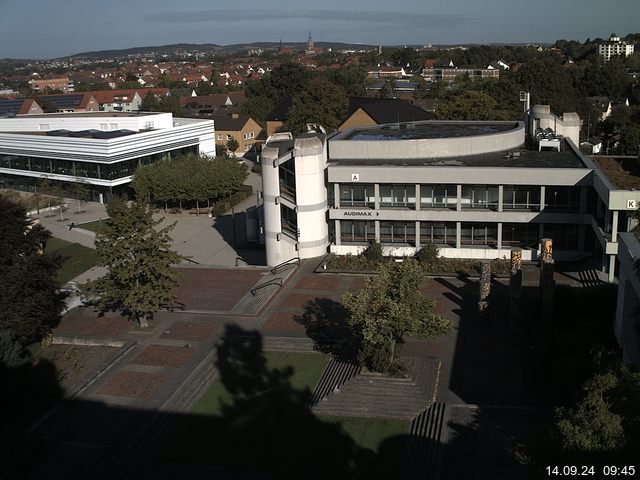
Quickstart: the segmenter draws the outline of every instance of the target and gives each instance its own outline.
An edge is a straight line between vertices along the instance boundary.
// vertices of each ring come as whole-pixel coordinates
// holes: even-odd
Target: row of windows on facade
[[[351,221],[339,220],[340,232],[339,236],[341,244],[365,244],[374,241],[389,245],[416,246],[419,233],[419,244],[432,243],[438,245],[456,247],[458,234],[456,222],[403,222],[379,221],[379,238],[376,238],[375,227],[375,221]],[[541,237],[540,224],[526,223],[502,223],[501,245],[505,247],[517,247],[537,249]],[[498,223],[478,223],[462,222],[460,229],[460,241],[462,246],[468,246],[472,245],[494,247],[498,246]],[[543,224],[544,236],[554,239],[556,248],[568,250],[577,250],[579,225],[563,224]],[[416,223],[420,224],[416,231]]]
[[[108,164],[57,159],[8,155],[0,155],[0,168],[4,168],[49,174],[53,174],[94,179],[114,180],[131,176],[139,165],[147,165],[155,162],[190,153],[198,153],[198,146],[191,146]]]
[[[377,199],[380,208],[404,208],[415,209],[418,201],[415,184],[380,184]],[[472,208],[497,210],[499,206],[499,186],[477,185],[462,185],[460,201],[462,209]],[[541,186],[503,186],[502,209],[540,210]],[[419,204],[420,208],[439,208],[456,209],[458,204],[457,185],[426,185],[420,185]],[[375,208],[376,200],[374,184],[353,185],[340,185],[339,207],[360,207]],[[545,187],[545,207],[558,210],[579,211],[580,197],[579,187]],[[285,186],[290,190],[289,183],[281,179],[281,189]]]
[[[243,134],[243,140],[247,140],[255,138],[255,134],[254,132],[251,132]],[[217,134],[217,139],[218,141],[222,141],[225,139],[223,134]],[[233,139],[232,135],[228,134],[227,133],[226,138],[227,141]]]

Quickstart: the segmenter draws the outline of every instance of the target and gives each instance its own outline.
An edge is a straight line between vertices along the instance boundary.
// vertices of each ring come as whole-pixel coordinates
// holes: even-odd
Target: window
[[[503,191],[503,210],[522,210],[537,211],[540,207],[540,187],[536,186],[504,186]]]
[[[420,240],[421,244],[431,243],[441,245],[447,245],[456,246],[456,226],[455,222],[420,222]]]
[[[461,207],[464,209],[471,209],[475,208],[480,209],[488,209],[497,210],[498,206],[498,186],[476,185],[462,185]]]
[[[232,135],[228,134],[226,135],[227,141],[228,141],[232,139]]]
[[[428,184],[420,186],[420,204],[421,208],[442,208],[457,209],[457,185],[432,185]]]
[[[39,130],[42,131],[48,131],[50,127],[49,124],[39,124]]]
[[[552,211],[579,211],[579,189],[576,187],[547,187],[545,190],[545,209]]]
[[[385,208],[393,207],[410,208],[415,209],[415,185],[397,184],[381,184],[379,188],[380,190],[380,207]]]
[[[103,130],[107,130],[108,126],[106,123],[101,123],[100,125],[100,129]]]
[[[502,234],[502,245],[510,247],[518,247],[530,249],[538,249],[539,224],[518,223],[503,223]]]
[[[295,159],[292,159],[279,166],[280,195],[294,202],[296,201],[296,190],[295,167]]]
[[[218,134],[217,136],[217,140],[221,141],[223,140],[223,136],[222,134]]]
[[[570,250],[574,251],[578,249],[578,225],[566,224],[544,224],[544,238],[552,238],[554,249],[561,250]]]
[[[415,222],[398,222],[380,221],[380,242],[384,244],[395,244],[415,246]]]
[[[375,222],[359,221],[349,221],[341,220],[340,223],[341,243],[368,243],[375,240]]]
[[[110,123],[110,129],[113,130],[117,130],[118,128],[118,124],[114,123]]]
[[[461,245],[476,245],[497,246],[497,224],[493,223],[486,224],[478,223],[462,223],[461,232]]]
[[[364,207],[375,208],[374,184],[340,184],[340,207]]]
[[[281,228],[283,233],[296,241],[298,237],[297,216],[294,210],[287,207],[281,203]]]

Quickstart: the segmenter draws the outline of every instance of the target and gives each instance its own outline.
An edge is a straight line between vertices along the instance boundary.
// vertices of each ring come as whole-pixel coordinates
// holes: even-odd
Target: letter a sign
[[[358,182],[359,180],[359,174],[355,173],[351,175],[351,181],[354,182]]]

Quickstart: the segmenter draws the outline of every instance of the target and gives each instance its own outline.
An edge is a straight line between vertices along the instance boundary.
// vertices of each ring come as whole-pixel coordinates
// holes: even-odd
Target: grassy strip
[[[52,253],[59,254],[63,259],[63,263],[57,274],[57,279],[62,285],[88,270],[97,264],[98,258],[97,254],[95,250],[75,243],[72,243],[53,237],[48,240],[46,248],[46,253]]]

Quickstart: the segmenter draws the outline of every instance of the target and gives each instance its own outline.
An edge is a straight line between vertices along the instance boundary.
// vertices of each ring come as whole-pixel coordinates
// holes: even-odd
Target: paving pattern
[[[361,370],[349,363],[348,326],[340,302],[345,292],[356,292],[364,284],[365,276],[312,273],[319,261],[308,261],[290,271],[282,285],[268,295],[252,314],[231,311],[244,302],[250,289],[265,280],[265,270],[247,269],[237,270],[186,268],[180,298],[187,306],[184,312],[159,312],[149,331],[140,331],[130,322],[113,313],[100,318],[89,310],[74,310],[68,314],[56,333],[79,336],[116,337],[136,342],[133,348],[82,393],[80,401],[42,427],[65,432],[64,437],[53,433],[59,439],[44,463],[46,471],[82,472],[83,478],[124,478],[141,469],[153,456],[151,452],[171,430],[171,422],[165,415],[160,418],[148,412],[187,412],[216,375],[212,356],[227,323],[262,332],[264,350],[309,352],[314,351],[336,352],[336,358],[330,362],[312,400],[316,411],[329,414],[405,418],[413,420],[405,472],[409,478],[432,478],[432,462],[416,461],[425,455],[444,461],[440,446],[449,443],[458,429],[472,429],[473,418],[454,405],[481,404],[494,406],[518,404],[526,398],[535,403],[535,395],[528,382],[527,357],[521,339],[502,322],[498,313],[489,325],[478,325],[475,318],[474,296],[477,285],[472,281],[453,278],[429,280],[424,288],[425,294],[436,301],[434,309],[452,321],[453,329],[450,334],[427,341],[408,338],[399,354],[411,364],[410,379],[390,379]],[[497,309],[506,292],[504,282],[494,282],[492,289]],[[461,425],[453,424],[443,412],[455,411]],[[527,282],[537,286],[536,273],[527,272]],[[129,438],[131,429],[140,432],[139,438]],[[110,420],[104,409],[118,418]],[[119,446],[127,438],[126,448]]]

